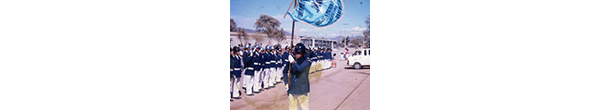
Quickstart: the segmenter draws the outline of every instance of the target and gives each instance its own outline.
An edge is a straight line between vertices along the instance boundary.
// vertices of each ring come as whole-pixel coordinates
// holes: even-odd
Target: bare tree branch
[[[231,18],[230,19],[230,32],[235,32],[236,30],[237,25],[236,25],[235,21]]]

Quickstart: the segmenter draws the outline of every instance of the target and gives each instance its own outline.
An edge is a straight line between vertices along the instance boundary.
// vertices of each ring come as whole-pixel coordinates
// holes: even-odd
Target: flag
[[[304,22],[311,25],[318,27],[322,27],[330,25],[336,22],[342,17],[343,11],[343,5],[341,1],[342,0],[298,0],[298,5],[293,12],[293,13],[288,12],[286,13],[290,14],[292,19],[297,22],[300,21]]]

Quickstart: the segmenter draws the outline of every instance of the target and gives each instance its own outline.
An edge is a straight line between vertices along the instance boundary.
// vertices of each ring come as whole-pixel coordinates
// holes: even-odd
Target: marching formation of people
[[[284,69],[288,63],[289,47],[285,47],[285,50],[282,50],[281,45],[277,45],[269,46],[270,45],[262,46],[257,44],[253,45],[247,44],[243,48],[236,46],[230,49],[230,78],[231,98],[237,99],[241,99],[241,94],[244,93],[248,96],[252,96],[254,93],[258,93],[263,90],[271,88],[275,85],[281,82],[284,74]],[[243,92],[240,88],[244,88]]]
[[[332,67],[332,62],[334,58],[332,55],[331,51],[333,51],[329,48],[314,48],[312,49],[308,49],[309,53],[308,55],[311,60],[316,62],[311,62],[313,63],[310,72],[311,73],[319,71],[326,69],[328,69]]]
[[[301,77],[293,74],[303,72],[309,74],[316,71],[320,71],[332,67],[331,62],[334,58],[329,48],[314,48],[310,49],[305,47],[301,43],[291,46],[285,46],[284,48],[279,44],[262,46],[256,42],[254,45],[248,44],[235,46],[230,49],[230,95],[231,93],[230,101],[241,98],[242,93],[246,94],[246,96],[252,96],[257,93],[273,87],[277,84],[284,82],[286,89],[290,94],[296,92],[289,92],[299,88],[306,89],[310,87],[299,87],[297,81]],[[291,70],[292,76],[290,82],[292,84],[288,84],[288,74]],[[307,60],[307,63],[301,62],[297,62],[300,58],[306,58],[300,60]],[[306,86],[308,86],[308,76],[306,76],[306,81],[299,81],[307,83]],[[303,68],[299,68],[307,66],[309,67]],[[301,55],[301,57],[296,55]]]

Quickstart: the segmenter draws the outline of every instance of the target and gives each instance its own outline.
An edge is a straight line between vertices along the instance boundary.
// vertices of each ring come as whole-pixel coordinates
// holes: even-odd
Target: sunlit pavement
[[[370,69],[344,69],[346,66],[345,61],[340,61],[337,59],[337,67],[314,72],[309,75],[310,84],[309,107],[313,110],[332,110],[336,109],[341,110],[365,110],[370,108]],[[264,89],[260,93],[256,93],[252,96],[248,96],[243,93],[242,98],[240,99],[233,99],[230,103],[230,109],[239,110],[281,110],[288,109],[289,102],[287,96],[285,88],[283,83],[277,83],[274,88]]]

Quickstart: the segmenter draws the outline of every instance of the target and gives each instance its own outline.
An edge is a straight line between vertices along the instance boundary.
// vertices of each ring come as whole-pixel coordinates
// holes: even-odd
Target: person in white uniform
[[[269,88],[274,87],[275,81],[276,80],[274,80],[276,76],[275,75],[275,69],[276,65],[277,65],[275,60],[276,58],[275,49],[274,51],[274,46],[270,46],[270,51],[271,49],[270,54],[271,54],[269,60],[270,58],[271,67],[270,65],[269,79],[268,84]]]
[[[261,46],[255,45],[254,50],[253,57],[252,55],[253,66],[255,71],[254,72],[255,74],[253,78],[252,79],[252,90],[255,94],[256,93],[260,92],[260,88],[261,88],[259,80],[260,80],[260,71],[262,67],[261,60],[262,55],[261,55],[259,51]]]
[[[267,45],[266,44],[265,49],[266,50],[263,57],[264,65],[265,63],[263,70],[263,81],[262,79],[263,87],[264,89],[268,89],[269,87],[269,81],[271,69],[272,64],[271,61],[270,47],[271,46]]]
[[[253,58],[254,54],[250,47],[251,47],[249,43],[245,46],[245,50],[243,58],[244,64],[244,77],[243,82],[245,82],[245,92],[247,96],[251,96],[253,95],[252,90],[254,84],[252,79],[253,79],[255,75],[255,71]]]
[[[233,48],[234,54],[233,59],[232,57],[233,63],[233,73],[235,76],[232,81],[232,98],[239,99],[241,98],[240,83],[242,67],[242,58],[241,54],[242,54],[239,48],[237,46]]]
[[[250,45],[248,44],[247,43],[244,47],[242,57],[242,67],[243,65],[242,73],[243,77],[242,78],[242,86],[244,89],[249,86],[248,85],[248,84],[252,76],[247,74],[253,74],[253,72],[251,73],[247,73],[250,66],[248,65],[250,60],[250,54],[249,49]]]

